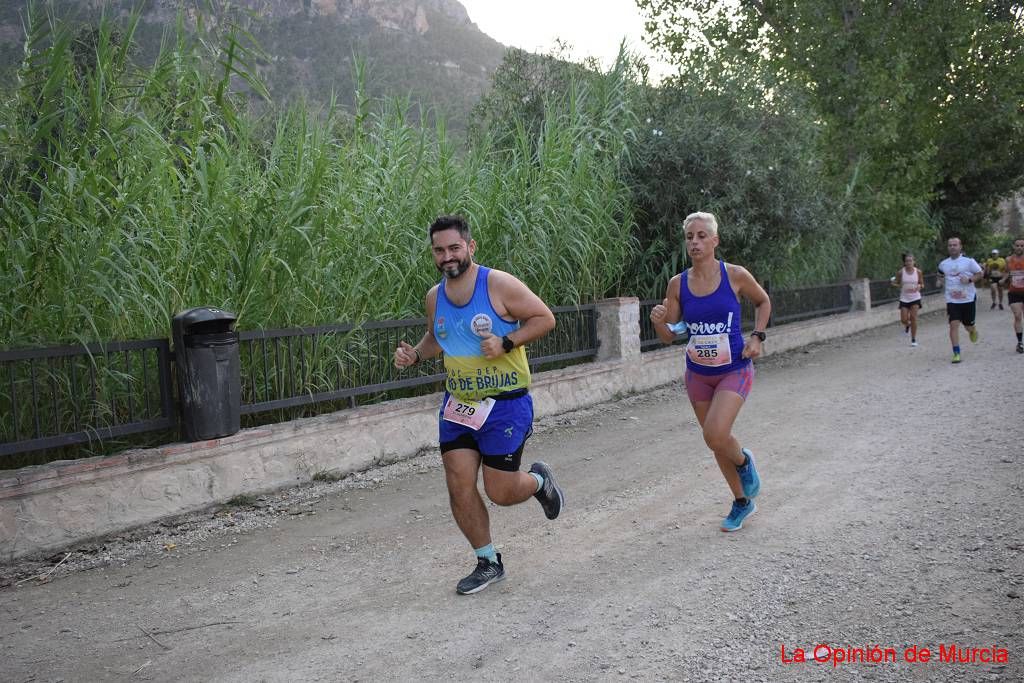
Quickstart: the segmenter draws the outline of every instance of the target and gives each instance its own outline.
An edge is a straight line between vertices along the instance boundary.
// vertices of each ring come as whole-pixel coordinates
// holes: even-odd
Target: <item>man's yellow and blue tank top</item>
[[[455,306],[446,296],[444,278],[439,284],[435,309],[433,332],[435,338],[443,350],[447,391],[458,398],[476,400],[530,387],[531,378],[525,348],[521,346],[491,361],[481,354],[480,341],[489,334],[499,338],[519,328],[519,321],[506,321],[498,316],[491,304],[487,285],[490,268],[479,266],[472,297],[465,306]]]

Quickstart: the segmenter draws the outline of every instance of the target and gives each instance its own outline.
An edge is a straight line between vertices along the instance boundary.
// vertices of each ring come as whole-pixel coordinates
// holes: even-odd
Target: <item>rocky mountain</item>
[[[430,31],[430,19],[428,13],[439,14],[468,27],[474,27],[464,7],[456,0],[237,0],[231,3],[220,3],[220,10],[242,10],[254,16],[273,20],[300,16],[311,19],[330,20],[342,23],[351,23],[370,18],[382,28],[403,32],[414,32],[421,35]],[[146,11],[147,20],[168,22],[174,20],[179,10],[184,10],[192,18],[199,12],[208,10],[210,4],[175,0],[151,0]],[[119,4],[98,0],[84,0],[78,3],[95,9]],[[122,11],[128,7],[119,7]]]
[[[443,112],[454,130],[463,128],[473,105],[489,86],[491,77],[503,57],[506,48],[486,35],[471,21],[465,7],[456,0],[236,0],[230,3],[213,0],[150,0],[143,5],[144,13],[136,36],[142,60],[155,53],[164,34],[174,27],[180,12],[188,26],[195,26],[201,15],[206,23],[224,21],[228,16],[247,25],[269,59],[258,68],[274,100],[282,105],[302,96],[315,102],[326,102],[333,90],[341,104],[353,104],[355,91],[353,68],[356,57],[365,60],[367,94],[373,97],[389,95],[405,97],[432,110]],[[29,0],[9,0],[0,6],[0,66],[8,73],[21,56],[24,14]],[[52,4],[57,14],[81,22],[95,22],[101,12],[120,17],[128,16],[137,0],[57,0]]]

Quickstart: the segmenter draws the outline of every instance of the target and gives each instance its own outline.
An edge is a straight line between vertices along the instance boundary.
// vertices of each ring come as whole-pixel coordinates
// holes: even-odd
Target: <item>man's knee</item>
[[[477,481],[476,472],[472,469],[464,467],[450,467],[445,462],[446,485],[451,503],[457,504],[480,496],[477,487]]]
[[[485,491],[489,499],[498,506],[510,506],[522,501],[516,498],[515,493],[511,488],[503,484],[485,482]]]

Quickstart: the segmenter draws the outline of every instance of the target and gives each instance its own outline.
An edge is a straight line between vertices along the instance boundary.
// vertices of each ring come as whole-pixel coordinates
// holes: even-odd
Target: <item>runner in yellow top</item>
[[[425,299],[427,330],[415,347],[402,340],[394,353],[394,365],[401,369],[443,354],[446,377],[444,395],[438,417],[439,440],[452,514],[458,526],[475,551],[477,568],[455,586],[458,594],[473,594],[506,577],[502,558],[492,543],[489,513],[477,488],[481,474],[486,495],[497,505],[512,506],[536,497],[548,519],[557,519],[564,505],[564,494],[547,463],[536,461],[527,473],[519,470],[526,441],[532,433],[533,407],[525,345],[548,334],[555,326],[555,318],[545,303],[520,280],[508,273],[478,265],[473,259],[477,246],[466,220],[458,215],[438,216],[428,230],[435,265],[442,275],[440,282],[429,290]]]
[[[1022,331],[1024,331],[1024,237],[1017,237],[1013,243],[1013,253],[1007,260],[1006,266],[1008,274],[1007,291],[1007,297],[1013,316],[1013,323],[1017,341],[1016,352],[1024,355],[1024,342],[1022,342]]]
[[[990,258],[984,262],[984,269],[985,275],[988,279],[992,299],[992,303],[990,309],[995,309],[998,303],[999,310],[1003,310],[1003,279],[1006,273],[1006,261],[999,254],[998,249],[993,249]]]

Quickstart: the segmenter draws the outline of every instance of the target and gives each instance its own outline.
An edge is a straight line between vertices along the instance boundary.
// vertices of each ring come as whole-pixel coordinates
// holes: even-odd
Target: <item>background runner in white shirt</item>
[[[976,289],[975,284],[981,277],[983,271],[979,264],[973,259],[962,254],[962,243],[959,236],[951,236],[947,242],[949,257],[941,262],[938,267],[941,283],[944,287],[949,323],[949,335],[953,350],[952,363],[961,363],[959,339],[959,327],[961,323],[967,328],[972,343],[976,343],[979,336],[975,327],[976,307]]]

